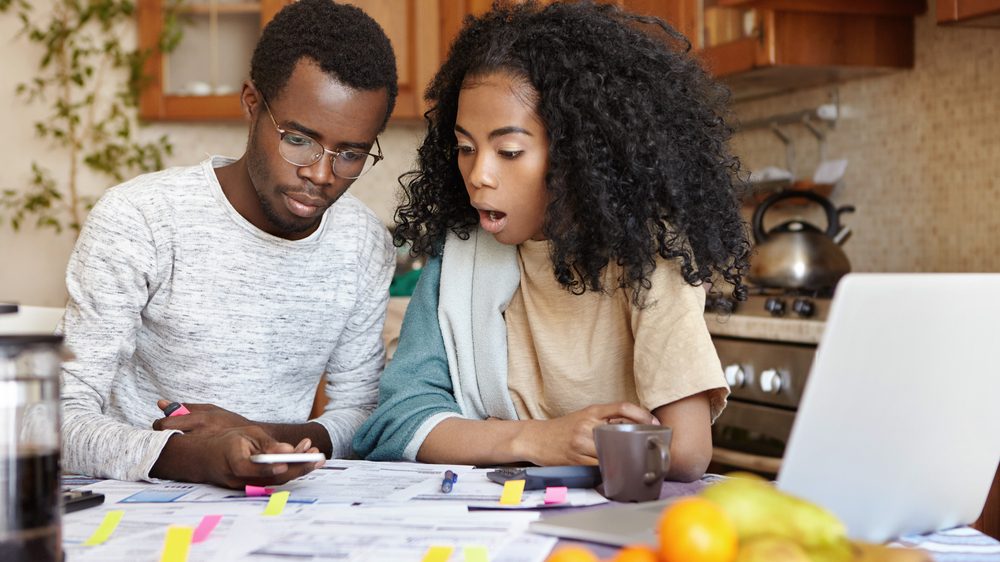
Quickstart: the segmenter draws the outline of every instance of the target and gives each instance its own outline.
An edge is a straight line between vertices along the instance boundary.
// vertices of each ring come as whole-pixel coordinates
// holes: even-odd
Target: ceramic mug
[[[593,428],[605,497],[618,502],[641,502],[659,499],[663,481],[669,469],[670,459],[669,447],[672,435],[672,428],[656,425],[633,424],[607,424]]]

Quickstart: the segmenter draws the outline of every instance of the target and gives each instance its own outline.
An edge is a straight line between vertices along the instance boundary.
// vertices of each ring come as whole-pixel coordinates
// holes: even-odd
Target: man
[[[63,405],[64,470],[123,480],[171,479],[231,486],[282,483],[311,471],[315,464],[255,464],[248,459],[256,453],[321,452],[334,457],[349,454],[352,435],[374,406],[384,357],[381,335],[395,255],[387,231],[373,213],[345,190],[382,157],[377,138],[391,113],[397,93],[395,59],[390,42],[376,22],[356,8],[322,0],[302,0],[285,7],[264,30],[251,60],[250,79],[242,87],[241,104],[250,124],[247,151],[238,161],[215,156],[197,166],[144,175],[109,190],[94,208],[71,257],[67,273],[68,303],[62,331],[77,360],[64,368]],[[307,421],[314,393],[325,372],[329,405],[320,417]],[[192,413],[184,416],[163,417],[169,401],[183,402]]]

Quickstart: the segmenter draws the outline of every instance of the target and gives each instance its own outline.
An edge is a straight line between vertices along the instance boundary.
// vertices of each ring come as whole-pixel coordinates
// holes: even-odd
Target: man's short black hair
[[[349,87],[360,90],[377,90],[385,87],[387,94],[387,109],[383,128],[394,107],[398,91],[395,55],[390,42],[379,24],[357,7],[338,4],[331,0],[300,0],[283,8],[265,27],[254,51],[251,62],[250,76],[259,91],[269,100],[277,98],[301,58],[308,57],[317,63],[323,71]]]

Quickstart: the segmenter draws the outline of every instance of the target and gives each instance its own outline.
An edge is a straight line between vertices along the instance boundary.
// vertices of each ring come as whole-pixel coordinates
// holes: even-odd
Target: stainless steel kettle
[[[752,218],[752,225],[756,246],[756,254],[752,259],[748,278],[754,283],[762,287],[817,291],[832,289],[840,279],[852,270],[849,261],[840,245],[850,233],[850,229],[840,224],[840,214],[855,211],[853,206],[836,207],[826,198],[812,191],[786,190],[771,195],[758,206]],[[805,221],[796,219],[785,222],[765,232],[762,222],[765,214],[775,203],[789,199],[805,199],[821,206],[826,214],[827,226],[825,231]]]

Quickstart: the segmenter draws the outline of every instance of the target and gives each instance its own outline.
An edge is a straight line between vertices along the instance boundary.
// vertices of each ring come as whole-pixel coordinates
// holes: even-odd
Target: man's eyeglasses
[[[377,138],[375,143],[378,155],[356,150],[331,150],[326,148],[316,140],[302,133],[285,130],[278,125],[263,95],[261,98],[271,120],[280,135],[279,150],[280,155],[290,164],[300,167],[312,166],[328,153],[333,156],[332,161],[332,168],[334,175],[343,179],[357,179],[366,173],[384,157]]]

